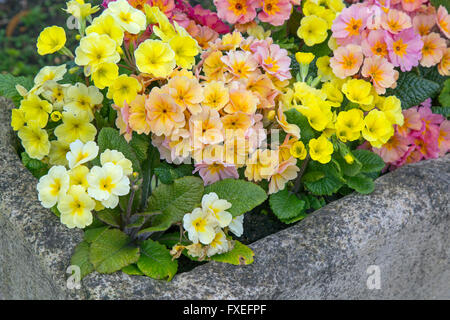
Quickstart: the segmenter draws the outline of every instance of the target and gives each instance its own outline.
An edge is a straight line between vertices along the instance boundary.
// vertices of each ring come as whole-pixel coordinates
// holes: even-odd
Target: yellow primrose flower
[[[50,117],[52,122],[57,122],[62,119],[62,115],[61,112],[57,111],[55,111],[51,113]]]
[[[328,27],[328,23],[323,19],[313,15],[311,15],[302,18],[300,27],[298,28],[297,33],[298,37],[305,41],[306,45],[311,46],[315,44],[321,43],[326,40],[328,35],[327,31]]]
[[[78,166],[86,163],[96,158],[100,149],[94,141],[90,141],[85,144],[78,139],[70,144],[70,150],[67,154],[66,157],[68,161],[69,168],[72,169]]]
[[[314,59],[315,57],[313,53],[307,52],[297,52],[295,55],[295,57],[298,63],[306,65],[311,63]]]
[[[250,157],[246,163],[245,176],[248,180],[257,182],[263,179],[270,179],[270,177],[276,173],[276,169],[278,165],[278,152],[273,150],[265,149],[257,149]]]
[[[324,92],[327,96],[327,100],[331,102],[333,107],[340,107],[341,104],[343,100],[343,96],[342,92],[338,89],[330,82],[325,82],[322,86],[321,91]]]
[[[46,66],[41,69],[36,76],[35,75],[34,82],[35,86],[40,86],[47,82],[51,80],[56,81],[62,80],[66,72],[67,72],[65,63],[64,65],[56,66]]]
[[[404,122],[404,117],[402,111],[401,105],[401,101],[395,96],[389,96],[384,99],[382,104],[378,106],[379,109],[383,112],[384,112],[387,118],[392,124],[396,124],[400,126],[402,126]]]
[[[42,96],[53,104],[53,109],[58,111],[62,110],[65,101],[67,89],[67,88],[71,86],[69,84],[65,84],[63,85],[59,84],[53,80],[50,80],[45,83],[43,87]]]
[[[65,142],[63,142],[56,140],[54,140],[50,142],[51,145],[49,155],[49,163],[52,165],[58,165],[67,166],[68,162],[66,156],[67,154],[70,150],[70,144]]]
[[[326,9],[318,3],[317,2],[319,1],[305,1],[304,5],[303,3],[303,8],[302,10],[305,16],[318,15],[324,11]]]
[[[225,107],[229,100],[229,93],[223,82],[219,81],[212,81],[205,84],[204,90],[204,98],[202,104],[218,111]]]
[[[199,48],[196,40],[189,36],[176,36],[169,40],[170,47],[174,51],[175,55],[175,59],[176,63],[179,67],[187,69],[191,69],[195,61],[195,57],[199,52]]]
[[[223,80],[223,77],[225,69],[225,65],[222,61],[221,59],[223,55],[221,51],[218,50],[213,52],[206,58],[204,62],[203,69],[204,72],[206,77],[210,80]]]
[[[23,110],[19,109],[13,109],[12,112],[11,121],[11,125],[14,131],[17,131],[23,128],[26,123],[25,114]]]
[[[114,63],[103,63],[99,65],[98,65],[94,72],[92,74],[92,80],[93,80],[96,87],[100,89],[104,89],[105,87],[109,87],[119,76],[119,70],[118,66]]]
[[[312,128],[318,131],[323,131],[326,127],[329,122],[332,121],[333,114],[332,114],[330,106],[320,99],[316,99],[314,96],[309,99],[309,103],[306,103],[305,106],[301,106],[297,107],[297,110],[307,117],[308,121]]]
[[[348,111],[343,111],[338,114],[335,125],[336,133],[337,137],[344,142],[357,140],[360,136],[360,132],[364,127],[363,112],[358,109],[352,109]]]
[[[295,141],[297,142],[293,143],[290,149],[290,154],[295,158],[299,158],[297,159],[303,160],[306,158],[307,152],[306,148],[303,142],[301,141]]]
[[[130,104],[137,96],[138,92],[142,90],[142,86],[136,78],[123,74],[118,77],[112,84],[109,88],[107,94],[107,99],[113,99],[115,104],[120,107],[124,107],[124,103]]]
[[[72,15],[79,20],[84,19],[92,14],[97,12],[100,8],[97,6],[92,7],[90,3],[85,3],[85,1],[83,0],[71,0],[66,3],[67,7],[63,10]]]
[[[328,56],[322,56],[324,57],[319,57],[316,61],[316,65],[318,69],[318,76],[321,76],[321,81],[328,81],[334,78],[334,74],[330,65],[330,57]]]
[[[53,53],[58,51],[63,48],[66,42],[66,35],[64,29],[60,27],[56,26],[51,26],[53,27],[48,27],[43,30],[40,34],[37,40],[37,47],[39,55],[45,55]]]
[[[100,157],[100,161],[102,166],[109,162],[122,167],[124,175],[129,176],[133,173],[132,163],[130,160],[126,159],[122,152],[115,150],[106,149],[101,155]]]
[[[49,208],[53,207],[64,194],[68,191],[69,187],[69,176],[65,167],[63,166],[54,166],[49,170],[48,174],[40,178],[38,185],[37,183],[38,197],[41,203],[45,208]]]
[[[336,13],[341,12],[345,7],[345,5],[343,1],[341,0],[326,0],[327,7],[334,11]]]
[[[108,7],[103,14],[107,15],[111,15],[123,29],[129,33],[133,34],[137,34],[141,31],[145,30],[147,26],[146,22],[146,18],[145,14],[141,11],[132,7],[126,0],[117,0],[109,3]]]
[[[344,161],[345,159],[346,163],[350,164],[350,165],[354,163],[354,156],[353,158],[352,154],[348,153],[344,156]]]
[[[79,165],[68,172],[70,179],[70,186],[78,185],[79,186],[83,187],[84,191],[85,189],[86,191],[89,186],[87,179],[87,175],[89,174],[89,168],[83,165]]]
[[[370,142],[371,145],[376,148],[380,148],[384,144],[387,142],[394,133],[393,125],[391,123],[387,118],[384,112],[374,109],[369,112],[364,119],[365,126],[362,131],[362,134],[365,139]]]
[[[168,76],[176,66],[175,57],[175,53],[169,45],[159,40],[155,40],[149,39],[140,44],[136,51],[135,50],[136,65],[139,71],[153,75],[155,77],[162,77],[164,78]]]
[[[315,139],[311,139],[309,142],[309,148],[311,159],[319,162],[323,164],[329,163],[331,159],[331,155],[333,152],[333,145],[328,139],[323,136],[318,137],[320,138]]]
[[[270,37],[271,33],[271,31],[270,30],[266,31],[264,29],[262,26],[255,24],[251,26],[246,30],[246,31],[249,36],[252,36],[257,39],[262,40],[266,39],[266,38]]]
[[[372,87],[371,83],[361,79],[349,79],[342,87],[342,91],[350,101],[356,103],[360,105],[372,105],[374,98],[372,94]]]
[[[200,104],[204,100],[203,89],[196,78],[192,79],[176,76],[169,80],[168,85],[170,89],[170,93],[177,104],[182,107],[183,111],[187,108],[192,114],[196,114],[202,111]]]
[[[50,148],[50,144],[47,132],[41,128],[40,124],[35,120],[29,120],[26,126],[22,127],[18,132],[18,135],[22,142],[22,144],[30,158],[41,160],[49,154]]]
[[[81,111],[87,112],[89,116],[89,121],[92,121],[94,118],[94,108],[102,103],[103,99],[103,95],[96,86],[91,86],[87,87],[84,83],[77,83],[77,84],[67,89],[67,96],[66,103],[63,110],[71,112],[76,114]]]
[[[54,133],[58,140],[70,144],[78,139],[85,143],[89,141],[93,141],[97,133],[97,129],[94,125],[90,123],[89,118],[89,114],[85,111],[81,111],[76,114],[69,112],[63,112],[63,123],[56,127]]]
[[[234,32],[230,34],[230,33],[225,34],[222,38],[222,46],[224,46],[224,49],[227,50],[235,50],[240,45],[243,40],[243,37],[241,33],[237,31],[232,31]]]
[[[70,187],[66,195],[62,196],[59,202],[57,207],[61,214],[60,218],[62,223],[69,228],[83,228],[91,224],[93,220],[92,211],[95,207],[95,201],[88,195],[83,187],[76,185]]]
[[[52,111],[53,107],[48,101],[40,99],[37,95],[31,94],[21,101],[20,109],[24,112],[26,121],[32,120],[36,121],[40,128],[44,128],[47,124],[49,115]]]
[[[328,29],[331,29],[332,25],[333,22],[336,17],[336,15],[333,11],[329,9],[326,9],[317,14],[317,16],[323,19],[327,22],[328,26]]]
[[[105,34],[100,35],[96,33],[92,33],[80,39],[80,45],[76,48],[75,53],[75,63],[80,66],[87,66],[94,70],[88,70],[87,75],[90,75],[92,71],[95,71],[96,68],[103,63],[116,63],[120,61],[120,55],[116,49],[116,42],[107,35]]]
[[[101,15],[93,20],[92,24],[86,28],[86,34],[88,35],[92,33],[96,33],[100,35],[104,34],[116,42],[117,46],[119,47],[122,45],[124,36],[124,31],[112,16],[108,15]]]
[[[173,37],[177,35],[177,33],[175,29],[165,14],[158,9],[156,10],[157,9],[152,9],[153,19],[155,19],[157,24],[157,25],[153,26],[153,31],[162,41],[167,42]],[[148,9],[147,12],[149,12]]]
[[[209,244],[214,240],[215,236],[215,228],[217,225],[217,223],[213,217],[205,212],[200,208],[196,208],[189,214],[185,214],[183,218],[183,225],[184,229],[188,232],[188,236],[189,240],[196,244],[196,243]]]

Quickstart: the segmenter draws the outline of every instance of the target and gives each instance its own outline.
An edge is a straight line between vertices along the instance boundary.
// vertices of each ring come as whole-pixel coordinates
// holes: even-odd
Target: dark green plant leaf
[[[174,166],[169,164],[165,162],[161,162],[159,166],[154,169],[155,175],[159,178],[162,183],[167,184],[172,184],[174,180],[182,177],[191,175],[194,169],[192,165],[187,164],[183,164],[178,166]]]
[[[80,267],[81,277],[82,278],[93,271],[94,271],[94,267],[90,261],[89,259],[90,245],[87,241],[82,241],[76,246],[73,254],[71,258],[71,265],[76,265]]]
[[[21,155],[22,162],[25,167],[32,173],[32,175],[38,179],[47,174],[49,170],[49,166],[43,162],[39,160],[30,158],[28,154],[26,152],[22,152]]]
[[[110,228],[109,226],[105,226],[101,227],[85,230],[84,235],[84,241],[91,243],[93,242],[100,236]]]
[[[309,140],[310,140],[317,137],[318,133],[310,126],[308,121],[307,118],[298,111],[297,110],[292,108],[292,109],[286,111],[285,114],[287,118],[287,121],[292,124],[296,124],[300,129],[300,133],[301,137],[300,140],[304,142],[305,146],[308,145]]]
[[[363,173],[374,172],[381,171],[385,166],[385,164],[382,158],[376,154],[368,150],[362,149],[358,149],[353,151],[353,154],[358,161],[362,164],[361,171]]]
[[[10,74],[0,74],[0,96],[3,96],[12,100],[14,104],[18,107],[20,105],[20,101],[23,99],[17,91],[16,89],[16,85],[21,85],[28,90],[33,87],[34,83],[32,78],[24,77],[15,77]]]
[[[129,144],[133,149],[136,155],[140,162],[142,162],[146,160],[148,155],[148,152],[150,141],[149,137],[145,135],[140,135],[133,131],[133,135],[131,140]]]
[[[269,203],[271,208],[273,212],[281,221],[285,223],[299,220],[306,217],[305,208],[306,210],[306,202],[298,198],[296,194],[290,193],[286,188],[278,192],[270,195],[269,199]]]
[[[176,273],[178,268],[178,264],[177,260],[173,260],[171,255],[168,249],[163,245],[155,241],[148,239],[141,244],[141,255],[137,263],[138,268],[146,275],[155,279],[166,279],[170,281]]]
[[[345,177],[348,186],[353,189],[362,194],[368,194],[374,191],[374,183],[372,179],[362,174],[358,174],[358,175],[351,177]]]
[[[97,218],[103,222],[111,226],[119,228],[121,224],[121,215],[119,211],[117,210],[105,208],[105,209],[96,213]]]
[[[313,182],[309,182],[305,181],[304,184],[307,189],[315,195],[331,195],[337,191],[343,185],[345,181],[342,176],[338,171],[333,163],[323,164],[314,161],[310,161],[306,172],[313,171],[320,171],[324,173],[324,177],[320,179]]]
[[[121,271],[129,275],[143,276],[144,274],[137,266],[136,264],[131,264],[123,268],[122,269]]]

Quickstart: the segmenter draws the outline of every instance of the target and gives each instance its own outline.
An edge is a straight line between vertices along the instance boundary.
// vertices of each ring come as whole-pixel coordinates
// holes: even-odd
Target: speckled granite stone
[[[70,290],[65,287],[66,271],[71,252],[82,236],[81,232],[65,228],[52,213],[40,206],[35,189],[36,179],[21,165],[13,147],[14,139],[9,126],[9,108],[4,100],[0,100],[0,296],[4,299],[14,298],[85,299],[332,299],[391,299],[398,298],[417,299],[450,298],[450,278],[449,257],[450,253],[449,168],[450,157],[406,166],[377,180],[375,192],[367,196],[353,194],[326,206],[296,225],[260,240],[250,245],[255,252],[255,262],[249,266],[238,267],[213,262],[200,266],[189,272],[177,275],[171,283],[117,273],[110,275],[91,274],[84,279],[80,290]],[[377,265],[380,269],[381,289],[369,290],[366,284],[369,265]]]

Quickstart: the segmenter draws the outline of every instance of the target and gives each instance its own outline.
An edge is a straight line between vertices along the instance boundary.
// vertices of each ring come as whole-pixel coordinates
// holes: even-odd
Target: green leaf
[[[294,220],[297,221],[305,217],[306,217],[305,209],[306,207],[306,202],[298,198],[297,195],[290,193],[286,188],[282,190],[270,195],[269,202],[271,208],[273,212],[282,222],[286,223],[286,220],[290,222]]]
[[[450,106],[448,107],[432,107],[432,112],[436,114],[440,114],[447,118],[450,117]]]
[[[184,215],[191,212],[200,204],[204,190],[203,181],[197,177],[190,176],[175,180],[173,184],[169,185],[162,184],[154,190],[149,200],[148,212],[162,211],[162,214],[156,216],[152,223],[152,227],[141,230],[139,234],[156,231],[163,231],[169,228],[173,223],[181,221]]]
[[[22,152],[21,155],[22,162],[25,167],[32,173],[32,175],[38,179],[47,174],[49,169],[48,165],[43,162],[39,160],[30,158],[28,154],[26,152]]]
[[[141,244],[141,255],[137,263],[140,270],[146,275],[155,279],[166,279],[170,281],[176,273],[178,268],[178,263],[176,260],[172,260],[172,257],[169,250],[165,246],[154,241],[149,239],[145,241]]]
[[[431,4],[438,10],[439,6],[442,5],[444,7],[450,12],[450,4],[448,0],[430,0]]]
[[[325,175],[322,171],[309,171],[302,176],[302,181],[305,182],[314,182],[319,180],[326,176]]]
[[[385,164],[382,158],[376,154],[368,150],[362,149],[358,149],[353,151],[353,154],[358,161],[362,164],[361,171],[363,173],[373,172],[380,171],[385,167]]]
[[[100,273],[112,273],[121,269],[130,264],[137,262],[139,258],[139,248],[135,247],[131,245],[131,239],[123,232],[117,229],[111,229],[104,232],[91,244],[90,253],[90,261],[93,265],[96,271]]]
[[[439,96],[439,101],[442,107],[450,107],[450,79],[449,79],[445,81],[444,86]]]
[[[241,215],[251,210],[264,202],[267,198],[266,192],[260,187],[254,183],[242,180],[230,179],[225,179],[214,183],[206,187],[205,188],[204,195],[213,192],[217,194],[220,199],[224,199],[231,203],[232,207],[226,211],[231,213],[233,217]]]
[[[342,176],[331,162],[327,164],[321,164],[314,161],[310,161],[308,165],[307,172],[312,171],[320,171],[324,173],[324,177],[316,181],[312,182],[304,182],[305,187],[315,195],[331,195],[337,191],[343,185],[345,181]]]
[[[76,265],[80,267],[81,277],[82,278],[93,271],[94,271],[94,267],[90,261],[89,260],[90,245],[87,241],[83,241],[77,245],[71,258],[71,265]]]
[[[84,235],[84,240],[89,243],[91,243],[93,242],[100,236],[110,228],[109,226],[102,226],[104,227],[95,228],[87,230],[85,230]]]
[[[124,156],[132,162],[133,168],[134,171],[141,172],[141,168],[140,163],[134,150],[130,144],[128,144],[124,137],[120,135],[118,130],[111,128],[103,128],[100,132],[98,136],[99,154],[103,153],[106,149],[115,150],[122,152]]]
[[[131,264],[123,268],[122,269],[121,271],[129,275],[143,276],[144,274],[137,266],[136,264]]]
[[[174,180],[186,176],[192,175],[193,168],[192,165],[187,164],[183,164],[179,166],[173,166],[163,161],[158,167],[154,169],[155,175],[159,178],[162,183],[167,184],[172,184]]]
[[[15,105],[18,106],[20,105],[20,101],[23,99],[15,88],[17,84],[21,85],[28,90],[33,87],[34,83],[32,78],[24,77],[15,77],[10,74],[0,74],[0,95],[12,100]]]
[[[420,76],[428,80],[430,80],[437,83],[442,87],[447,77],[443,76],[438,72],[438,68],[436,66],[432,67],[428,67],[418,66],[419,70]]]
[[[179,243],[180,243],[180,232],[172,232],[170,233],[166,233],[161,236],[158,238],[157,239],[158,242],[164,245],[169,248],[171,248],[175,245]],[[183,239],[181,240],[181,244],[184,245],[188,245],[190,244],[189,241]]]
[[[300,133],[301,137],[300,140],[304,142],[305,145],[308,145],[309,140],[310,140],[317,137],[318,133],[311,127],[306,117],[298,111],[293,108],[286,111],[285,114],[289,123],[297,125],[300,129]]]
[[[305,44],[301,49],[302,52],[309,52],[313,53],[316,57],[328,56],[333,51],[329,48],[328,43],[328,41],[331,35],[331,32],[328,32],[328,37],[322,43],[316,44],[312,46],[308,46]]]
[[[368,194],[374,191],[374,183],[372,179],[362,174],[359,174],[359,175],[351,177],[344,177],[347,181],[347,185],[351,188],[362,194]]]
[[[349,176],[353,176],[357,175],[360,171],[362,167],[362,165],[357,158],[355,158],[353,163],[351,164],[347,163],[347,162],[340,154],[336,154],[335,158],[339,165],[344,175]]]
[[[148,152],[150,142],[149,137],[145,135],[140,135],[135,132],[133,132],[133,136],[129,144],[133,149],[136,155],[140,162],[146,161]]]
[[[238,241],[235,241],[233,249],[230,251],[222,254],[218,254],[211,257],[211,260],[236,265],[247,265],[253,263],[254,259],[254,252],[250,248]]]
[[[116,211],[118,210],[110,209],[107,208],[103,210],[96,213],[97,218],[103,222],[111,226],[119,228],[121,224],[121,217],[120,212]]]
[[[426,99],[428,98],[432,98],[439,92],[440,88],[440,84],[436,82],[423,78],[419,76],[413,71],[409,72],[401,73],[397,82],[397,87],[394,89],[387,89],[386,96],[390,95],[394,95],[398,97],[401,101],[401,105],[403,109],[406,109],[418,105]]]

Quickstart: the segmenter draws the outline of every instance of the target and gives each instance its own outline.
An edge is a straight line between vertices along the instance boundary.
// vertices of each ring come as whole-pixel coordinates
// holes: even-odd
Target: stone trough
[[[68,229],[60,223],[57,217],[40,205],[35,188],[37,181],[21,164],[13,146],[15,139],[9,126],[11,104],[0,99],[0,298],[5,299],[399,299],[450,299],[450,218],[449,201],[450,157],[405,166],[378,179],[375,191],[369,195],[351,194],[322,208],[295,225],[250,244],[255,253],[255,260],[252,265],[239,267],[213,262],[202,265],[189,272],[177,275],[171,282],[159,281],[148,278],[116,273],[110,275],[90,274],[82,281],[81,289],[68,289],[66,282],[68,276],[66,272],[73,249],[82,240],[82,232]]]

